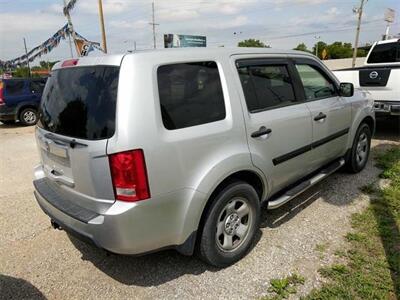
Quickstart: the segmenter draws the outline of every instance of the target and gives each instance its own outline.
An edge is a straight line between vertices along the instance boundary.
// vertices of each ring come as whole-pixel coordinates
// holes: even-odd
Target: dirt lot
[[[32,170],[38,160],[32,127],[7,126],[0,124],[0,298],[77,299],[152,298],[228,298],[232,299],[247,298],[257,298],[266,293],[270,279],[287,275],[293,271],[305,277],[306,281],[299,291],[303,294],[322,283],[317,271],[321,266],[331,264],[335,258],[331,253],[346,245],[342,236],[350,230],[349,219],[351,214],[362,209],[368,202],[368,196],[360,194],[359,187],[374,181],[379,173],[371,159],[364,171],[356,176],[338,172],[282,208],[271,213],[263,209],[263,221],[258,236],[259,240],[256,246],[247,257],[233,266],[222,270],[211,268],[195,258],[182,256],[170,250],[137,258],[111,255],[68,236],[65,232],[53,230],[47,216],[40,210],[33,197]],[[394,144],[400,145],[400,126],[397,121],[380,123],[373,144],[375,149]]]

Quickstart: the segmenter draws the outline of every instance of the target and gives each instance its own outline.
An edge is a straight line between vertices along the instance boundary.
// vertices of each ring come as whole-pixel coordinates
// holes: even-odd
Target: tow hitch
[[[52,219],[51,220],[51,225],[53,228],[54,229],[62,230],[61,226],[55,221]]]

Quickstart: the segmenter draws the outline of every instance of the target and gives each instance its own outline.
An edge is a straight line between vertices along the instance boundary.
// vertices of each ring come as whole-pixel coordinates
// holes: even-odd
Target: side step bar
[[[343,158],[331,164],[312,177],[301,182],[297,185],[276,198],[272,198],[268,203],[268,209],[275,209],[281,206],[294,198],[309,188],[322,180],[340,168],[345,164],[345,160]]]

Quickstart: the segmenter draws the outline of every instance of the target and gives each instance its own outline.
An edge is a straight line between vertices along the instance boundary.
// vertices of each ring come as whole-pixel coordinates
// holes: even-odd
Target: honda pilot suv
[[[36,138],[41,161],[34,171],[35,196],[42,210],[49,216],[54,227],[60,228],[113,253],[136,255],[171,247],[188,256],[196,251],[206,263],[221,267],[229,265],[240,259],[250,250],[259,227],[261,205],[274,210],[343,166],[352,172],[360,172],[366,166],[375,125],[372,99],[363,91],[354,90],[352,84],[342,83],[314,56],[302,52],[265,49],[205,49],[170,49],[67,60],[55,65],[44,89],[36,132]]]

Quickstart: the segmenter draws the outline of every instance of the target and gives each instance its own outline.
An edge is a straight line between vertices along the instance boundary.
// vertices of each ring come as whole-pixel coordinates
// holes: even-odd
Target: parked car
[[[42,210],[49,216],[54,227],[61,228],[113,253],[126,254],[141,254],[171,247],[189,256],[197,249],[201,258],[209,264],[221,267],[234,263],[249,251],[259,228],[261,203],[265,203],[270,210],[279,207],[344,165],[352,172],[359,172],[366,166],[375,125],[373,102],[365,92],[354,91],[352,83],[342,83],[314,56],[302,52],[265,49],[170,49],[104,56],[100,58],[88,57],[60,62],[54,68],[44,90],[36,136],[41,162],[34,170],[35,196]]]
[[[0,82],[0,122],[7,124],[15,123],[18,119],[23,125],[35,125],[38,119],[38,109],[44,87],[46,82],[46,78],[26,78],[24,79],[2,79]]]
[[[353,83],[356,88],[361,88],[370,92],[375,101],[374,107],[377,115],[386,116],[400,116],[400,39],[393,39],[389,40],[375,42],[370,50],[363,67],[346,69],[334,71],[334,73],[340,80]]]

